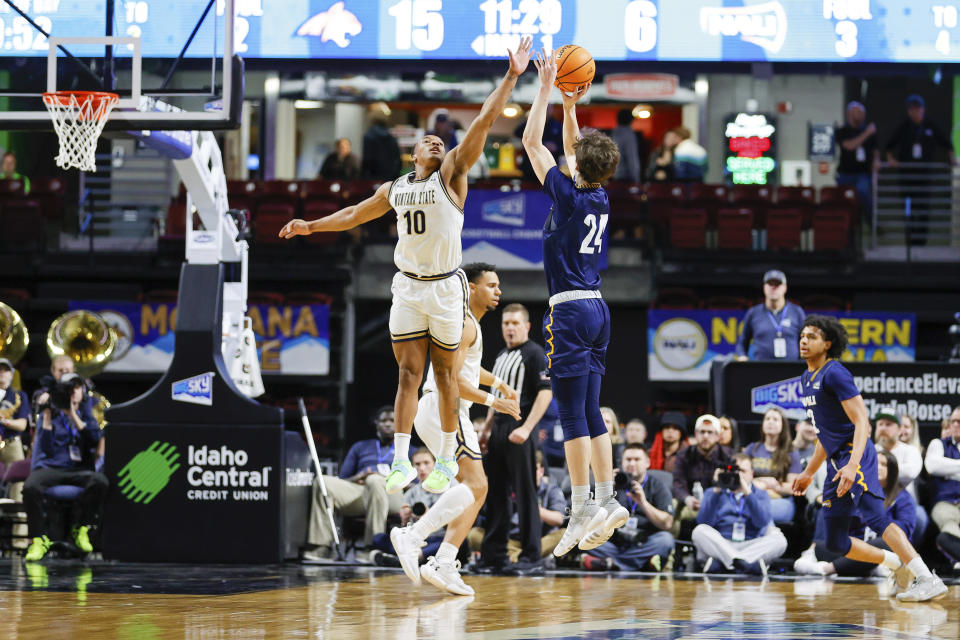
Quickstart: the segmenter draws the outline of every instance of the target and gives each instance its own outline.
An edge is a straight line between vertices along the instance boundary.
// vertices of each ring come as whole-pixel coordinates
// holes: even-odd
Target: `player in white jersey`
[[[484,103],[477,118],[472,122],[462,141],[448,153],[441,138],[429,134],[416,143],[413,152],[414,172],[382,186],[370,198],[320,219],[307,222],[296,218],[285,225],[279,234],[283,239],[312,233],[348,230],[396,209],[398,239],[394,258],[399,272],[393,279],[393,300],[389,323],[394,352],[400,371],[395,407],[396,432],[393,464],[386,480],[387,493],[397,493],[417,476],[408,457],[410,435],[417,409],[418,392],[428,351],[434,368],[443,439],[434,470],[424,483],[424,488],[437,493],[444,491],[457,474],[458,389],[453,363],[462,336],[467,291],[463,274],[458,269],[461,253],[462,212],[467,193],[467,172],[482,154],[488,132],[506,104],[520,74],[525,71],[530,61],[532,38],[523,37],[516,52],[508,51],[510,69]]]
[[[469,407],[477,401],[520,419],[517,391],[481,367],[483,345],[479,322],[485,313],[497,307],[501,293],[495,267],[485,263],[474,263],[463,267],[470,289],[469,307],[461,344],[456,353],[454,369],[457,373],[460,395],[459,419],[457,437],[458,484],[448,491],[411,526],[391,530],[391,540],[405,573],[418,585],[422,577],[442,590],[459,595],[472,595],[474,590],[463,582],[456,559],[457,552],[469,532],[486,497],[487,482],[482,463],[477,435],[469,416]],[[414,423],[420,437],[435,455],[440,448],[442,435],[437,388],[430,368]],[[421,548],[428,534],[447,525],[444,540],[435,557],[430,557],[421,568],[418,562]],[[479,384],[499,390],[503,397],[494,399],[493,394],[479,389]]]

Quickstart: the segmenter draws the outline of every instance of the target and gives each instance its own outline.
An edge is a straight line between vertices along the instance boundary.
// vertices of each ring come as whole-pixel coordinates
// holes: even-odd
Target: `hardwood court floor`
[[[469,639],[545,638],[640,639],[815,639],[862,638],[882,640],[928,637],[957,639],[960,635],[960,587],[952,585],[946,597],[932,604],[902,604],[877,592],[879,584],[814,580],[735,581],[721,577],[553,574],[543,578],[466,577],[478,594],[472,598],[444,596],[427,583],[416,589],[403,574],[387,570],[292,565],[264,567],[93,564],[88,566],[55,561],[40,569],[25,567],[20,561],[0,561],[0,640],[117,638],[122,640],[295,638],[412,640],[416,638]]]

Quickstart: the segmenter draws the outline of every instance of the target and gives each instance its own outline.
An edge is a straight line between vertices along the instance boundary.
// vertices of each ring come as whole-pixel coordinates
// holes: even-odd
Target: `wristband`
[[[493,394],[488,392],[485,399],[484,398],[483,404],[487,406],[491,406],[494,402],[495,398],[494,398]]]

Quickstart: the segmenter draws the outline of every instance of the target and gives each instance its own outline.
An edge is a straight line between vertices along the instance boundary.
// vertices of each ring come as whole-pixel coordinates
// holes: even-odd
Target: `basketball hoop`
[[[111,111],[120,98],[117,94],[91,91],[58,91],[50,93],[43,93],[43,101],[51,115],[60,143],[60,150],[56,159],[57,165],[63,169],[74,167],[84,171],[96,171],[95,162],[95,152],[99,137]]]

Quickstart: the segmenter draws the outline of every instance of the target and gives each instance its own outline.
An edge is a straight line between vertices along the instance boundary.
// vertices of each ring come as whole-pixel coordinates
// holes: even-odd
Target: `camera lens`
[[[632,485],[631,479],[629,475],[621,471],[616,473],[614,479],[614,487],[618,490],[626,489]]]
[[[413,514],[418,517],[422,516],[427,510],[426,505],[422,502],[417,502],[412,505],[411,508]]]

